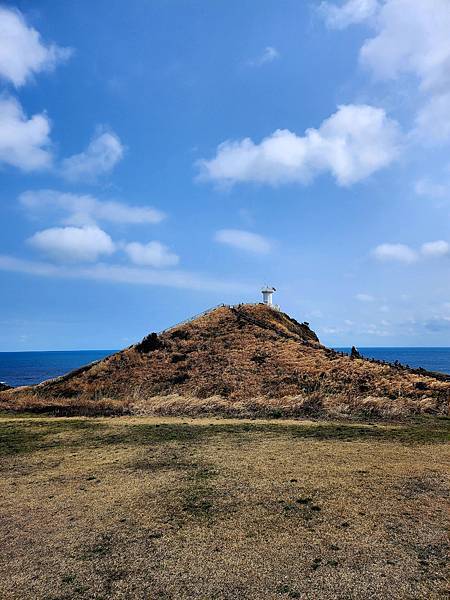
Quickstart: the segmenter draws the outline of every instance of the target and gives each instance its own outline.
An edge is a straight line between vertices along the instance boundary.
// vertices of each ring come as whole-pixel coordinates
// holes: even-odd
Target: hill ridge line
[[[206,310],[191,317],[170,326],[158,332],[158,335],[161,335],[165,333],[170,331],[175,328],[192,322],[199,318],[203,317],[217,309],[223,307],[231,307],[231,305],[227,305],[222,303],[222,304],[217,305]]]

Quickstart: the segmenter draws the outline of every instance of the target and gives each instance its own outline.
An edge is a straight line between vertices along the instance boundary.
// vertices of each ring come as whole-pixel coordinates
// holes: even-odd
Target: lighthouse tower
[[[268,306],[271,307],[273,306],[272,297],[273,293],[277,290],[273,287],[269,286],[264,286],[261,291],[263,296],[263,303]]]

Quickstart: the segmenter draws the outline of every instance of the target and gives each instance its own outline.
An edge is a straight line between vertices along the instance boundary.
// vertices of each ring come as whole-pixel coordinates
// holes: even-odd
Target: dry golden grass
[[[120,599],[343,599],[446,599],[445,574],[449,452],[445,442],[448,431],[447,419],[426,419],[416,423],[389,425],[334,423],[330,422],[130,417],[110,418],[23,418],[6,415],[0,419],[1,480],[0,521],[2,548],[0,555],[0,597],[5,600]]]

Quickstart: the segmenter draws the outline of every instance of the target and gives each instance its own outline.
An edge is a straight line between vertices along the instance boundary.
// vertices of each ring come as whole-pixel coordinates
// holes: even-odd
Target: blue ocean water
[[[89,350],[85,351],[59,351],[37,352],[0,352],[0,381],[13,386],[36,384],[50,378],[57,377],[77,368],[114,353],[116,350]],[[450,348],[408,348],[404,347],[394,348],[357,348],[363,356],[393,362],[397,360],[412,367],[421,367],[429,370],[450,373]],[[350,352],[350,348],[335,348],[341,351]]]
[[[432,371],[438,371],[450,374],[450,348],[446,347],[431,347],[427,348],[413,347],[358,347],[357,349],[362,356],[390,362],[399,361],[401,364],[416,368],[420,367]],[[350,353],[351,348],[336,348],[334,349]]]
[[[109,355],[115,352],[114,350],[88,350],[86,351],[58,351],[36,352],[0,352],[0,381],[12,386],[28,385],[39,383],[47,379],[62,375],[81,366],[85,365]]]

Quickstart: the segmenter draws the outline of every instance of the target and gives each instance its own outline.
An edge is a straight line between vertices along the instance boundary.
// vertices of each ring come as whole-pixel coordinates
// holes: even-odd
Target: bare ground
[[[0,482],[0,598],[5,599],[220,599],[446,599],[446,581],[448,476],[448,418],[429,418],[406,424],[356,424],[313,421],[283,421],[131,417],[109,418],[73,418],[21,417],[5,415],[0,420],[1,477]]]

